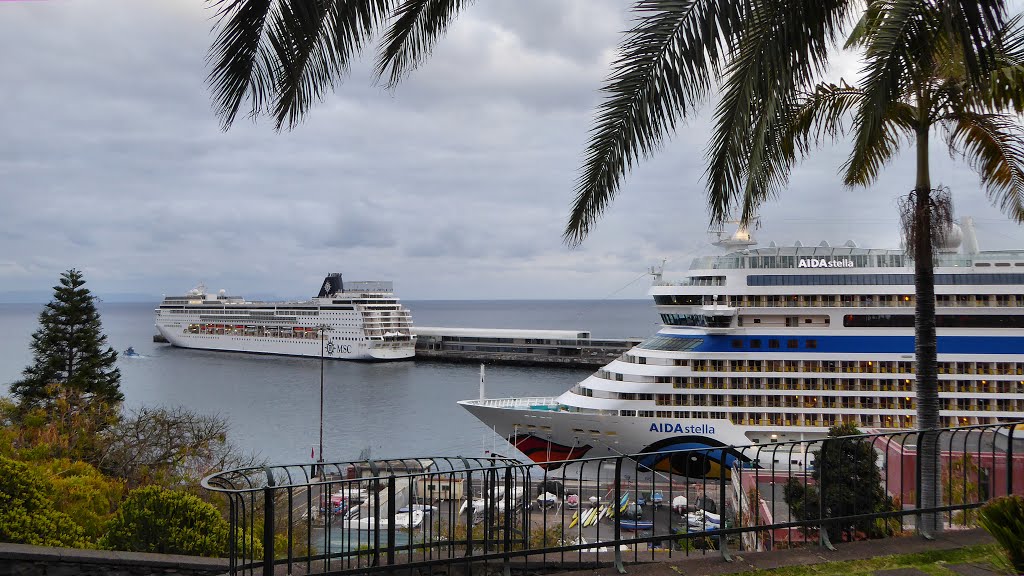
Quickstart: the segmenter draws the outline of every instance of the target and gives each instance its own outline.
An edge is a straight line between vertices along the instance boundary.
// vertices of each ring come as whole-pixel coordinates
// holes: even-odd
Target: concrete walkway
[[[990,535],[982,529],[946,531],[934,540],[930,541],[918,536],[912,536],[839,544],[835,552],[818,547],[750,553],[732,553],[733,562],[725,562],[716,551],[707,555],[667,559],[661,562],[626,564],[627,575],[644,576],[713,576],[774,569],[792,566],[854,560],[899,554],[905,554],[954,549],[970,546],[994,543]],[[560,576],[581,576],[586,575],[619,576],[614,567],[609,566],[596,569],[561,573]]]

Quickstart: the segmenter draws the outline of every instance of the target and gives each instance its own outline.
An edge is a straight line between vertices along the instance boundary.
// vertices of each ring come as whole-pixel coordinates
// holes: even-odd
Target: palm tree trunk
[[[937,380],[937,352],[933,255],[931,204],[931,192],[928,156],[928,127],[917,129],[917,181],[915,186],[914,247],[916,304],[915,309],[916,401],[917,429],[927,431],[919,436],[918,456],[920,460],[920,507],[935,507],[941,505],[941,487],[939,483],[939,464],[938,433],[933,431],[939,427],[939,402]],[[931,537],[942,529],[941,514],[929,513],[920,515],[919,532],[926,537]]]

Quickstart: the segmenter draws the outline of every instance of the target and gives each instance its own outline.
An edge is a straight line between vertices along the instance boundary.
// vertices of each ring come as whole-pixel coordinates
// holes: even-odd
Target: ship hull
[[[369,346],[364,342],[355,342],[343,345],[324,345],[320,339],[308,339],[195,334],[182,331],[182,326],[156,324],[156,329],[171,345],[183,348],[263,354],[312,357],[323,357],[327,359],[371,361],[393,361],[413,358],[415,354],[414,343],[390,344],[383,346]]]
[[[811,459],[798,445],[767,442],[763,445],[751,447],[753,437],[771,438],[772,433],[735,425],[727,420],[711,419],[687,421],[606,414],[572,412],[550,408],[529,407],[515,399],[461,401],[459,404],[530,459],[549,469],[557,468],[568,461],[624,455],[647,454],[636,458],[638,462],[653,469],[694,477],[715,477],[738,461],[745,462],[757,460],[764,466],[775,466],[780,469],[807,468]],[[774,434],[781,440],[813,440],[825,437],[827,429],[806,429],[797,433]],[[686,450],[695,451],[683,456],[679,455]]]

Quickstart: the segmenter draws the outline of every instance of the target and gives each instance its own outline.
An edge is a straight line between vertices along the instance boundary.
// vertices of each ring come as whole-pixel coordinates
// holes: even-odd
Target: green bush
[[[213,506],[190,494],[169,490],[156,486],[149,486],[130,491],[107,526],[106,533],[99,543],[102,548],[118,550],[207,556],[223,556],[227,551],[228,525]]]
[[[124,492],[123,482],[105,476],[88,463],[63,459],[27,463],[45,477],[53,487],[52,499],[56,509],[65,513],[83,528],[85,537],[91,542],[96,542],[102,537],[106,524],[112,516]]]
[[[54,488],[47,478],[26,464],[0,456],[0,541],[46,546],[83,547],[87,546],[82,527],[68,515],[58,510],[53,499]]]
[[[1024,574],[1024,496],[1014,495],[995,499],[983,506],[980,510],[980,523],[995,539],[1006,552],[1011,566],[1017,573]]]

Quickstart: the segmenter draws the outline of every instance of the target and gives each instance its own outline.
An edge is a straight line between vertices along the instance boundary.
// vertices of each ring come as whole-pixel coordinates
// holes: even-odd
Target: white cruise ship
[[[557,397],[465,400],[459,403],[534,461],[547,462],[590,457],[712,447],[741,446],[824,437],[831,425],[850,421],[864,431],[915,428],[914,293],[913,263],[902,251],[860,248],[855,243],[758,247],[748,234],[740,232],[717,242],[727,253],[695,259],[680,283],[665,282],[658,269],[650,292],[664,324],[660,331]],[[978,252],[971,221],[965,220],[962,235],[958,227],[935,261],[941,425],[948,426],[982,424],[1024,419],[1024,250]],[[715,470],[747,455],[725,448],[704,459],[651,458],[650,467],[693,476],[715,475]],[[965,249],[956,252],[963,235]]]
[[[208,294],[202,285],[183,296],[167,296],[155,311],[155,325],[160,334],[172,345],[189,348],[268,354],[323,357],[334,359],[379,361],[412,358],[415,352],[415,337],[411,332],[411,313],[394,295],[391,282],[343,282],[341,274],[333,273],[326,277],[317,298],[299,302],[256,302],[223,294]]]

